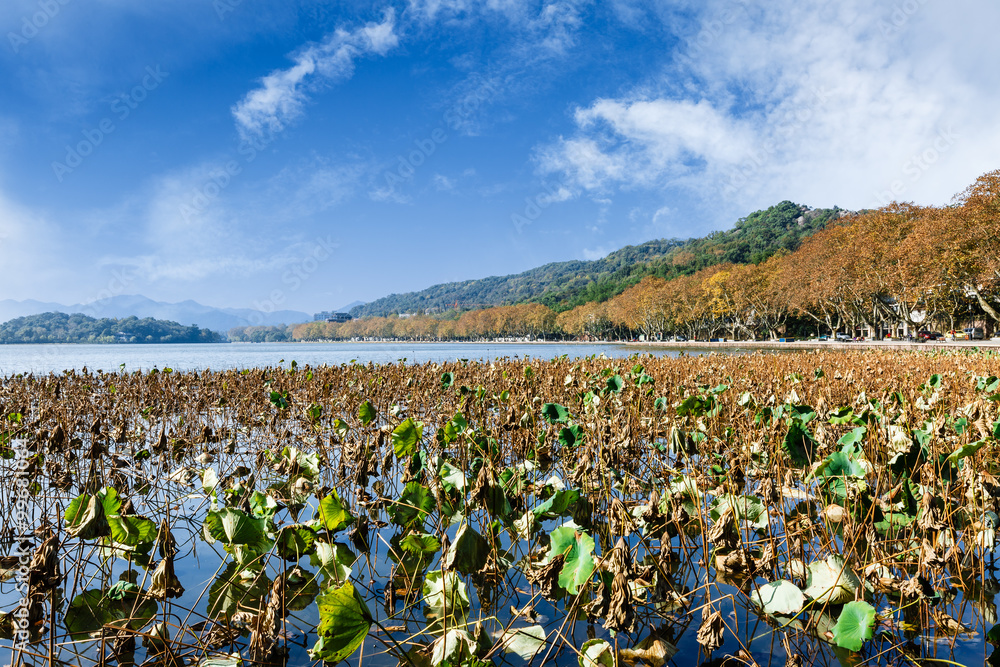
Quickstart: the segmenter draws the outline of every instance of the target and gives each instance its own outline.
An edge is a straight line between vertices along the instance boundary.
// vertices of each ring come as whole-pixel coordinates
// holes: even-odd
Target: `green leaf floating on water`
[[[291,611],[301,611],[306,609],[312,604],[319,593],[320,588],[315,576],[311,573],[296,566],[292,566],[281,575],[285,581],[285,607]]]
[[[421,555],[427,555],[436,553],[441,547],[440,541],[433,535],[425,533],[412,533],[403,538],[400,542],[400,544],[404,550],[410,553]]]
[[[349,582],[340,587],[326,592],[317,597],[316,602],[321,620],[317,629],[318,640],[309,653],[311,659],[334,663],[341,661],[352,655],[365,640],[372,624],[370,612],[352,584]]]
[[[838,555],[831,555],[827,559],[810,563],[807,567],[807,586],[804,592],[807,596],[821,603],[841,604],[854,599],[856,592],[861,586],[861,582],[851,569],[847,566],[842,557]]]
[[[833,629],[834,640],[837,646],[856,652],[862,648],[864,642],[872,638],[876,614],[875,608],[867,602],[859,601],[853,601],[844,605],[837,622]]]
[[[575,489],[557,491],[547,500],[536,507],[532,510],[538,520],[544,520],[556,518],[570,512],[578,501],[580,496],[580,491]]]
[[[122,544],[133,547],[152,543],[156,538],[158,531],[158,527],[152,520],[145,517],[132,515],[124,516],[115,515],[107,517],[113,541]]]
[[[277,509],[277,504],[272,496],[254,490],[249,500],[249,504],[252,514],[256,518],[263,518],[269,521],[274,515]]]
[[[202,658],[199,662],[195,663],[197,667],[242,667],[243,663],[243,659],[237,654],[231,654],[233,655],[218,657],[210,657]]]
[[[438,477],[442,483],[442,487],[447,491],[452,491],[463,492],[467,485],[467,479],[464,472],[459,468],[448,462],[435,457],[435,462],[438,469]]]
[[[420,425],[411,418],[406,418],[393,432],[391,438],[396,457],[400,459],[414,455],[417,451],[420,440],[422,436],[422,425]]]
[[[104,505],[96,495],[82,494],[73,500],[65,510],[64,517],[68,535],[87,540],[111,535],[111,529],[106,516]]]
[[[796,421],[791,424],[782,444],[783,449],[796,467],[806,467],[811,465],[814,453],[817,445],[811,434]]]
[[[793,583],[784,580],[765,584],[751,594],[750,599],[766,613],[772,615],[795,616],[803,609],[805,602],[805,597],[802,591]]]
[[[852,408],[847,405],[829,413],[829,423],[836,425],[840,425],[850,423],[854,417],[854,412]]]
[[[351,567],[356,560],[356,556],[345,546],[341,544],[331,544],[327,542],[317,542],[315,546],[315,552],[310,558],[310,562],[319,568],[320,572],[328,579],[340,584],[346,582],[352,575]]]
[[[486,540],[467,523],[463,523],[457,532],[456,537],[443,556],[442,565],[444,569],[457,571],[467,575],[480,571],[486,565],[491,549]]]
[[[310,527],[303,524],[293,524],[281,528],[278,532],[276,540],[276,549],[279,556],[288,561],[297,561],[304,555],[310,555],[316,552],[316,532]]]
[[[341,530],[354,523],[355,518],[346,508],[335,489],[332,489],[319,503],[318,514],[319,524],[326,530],[332,533]]]
[[[559,404],[551,403],[547,403],[542,406],[541,412],[542,416],[551,424],[560,423],[565,423],[569,420],[570,414],[567,408]]]
[[[825,487],[832,493],[841,498],[847,498],[849,484],[858,485],[857,481],[865,478],[865,470],[854,457],[843,451],[837,451],[828,456],[812,474],[807,479],[814,477],[822,478]]]
[[[601,639],[594,639],[586,642],[581,647],[578,661],[580,667],[615,667],[615,659],[613,647],[605,640]]]
[[[401,526],[406,527],[417,524],[422,524],[424,520],[436,506],[431,490],[417,482],[409,482],[398,500],[389,506],[387,510],[394,522]]]
[[[444,634],[436,639],[431,645],[431,665],[464,665],[475,664],[474,660],[477,644],[475,639],[466,629],[449,628]]]
[[[858,426],[845,434],[838,440],[838,444],[842,447],[842,452],[850,454],[863,454],[863,448],[860,446],[867,432],[867,427],[863,426]]]
[[[284,467],[291,477],[302,476],[310,479],[314,479],[319,475],[320,469],[320,462],[317,454],[304,452],[295,447],[285,447],[281,454],[281,460]]]
[[[241,510],[230,508],[224,508],[208,512],[205,518],[205,524],[212,537],[227,544],[248,545],[261,548],[268,541],[266,534],[268,522],[265,518],[252,517]]]
[[[571,447],[575,446],[583,440],[583,432],[580,426],[576,424],[571,426],[562,428],[558,437],[558,440],[563,447]]]
[[[201,474],[203,489],[206,494],[209,495],[213,494],[219,482],[219,477],[215,470],[211,468],[204,469]]]
[[[608,392],[615,393],[620,393],[624,387],[625,384],[621,376],[616,374],[608,378],[606,382],[606,388]]]
[[[456,573],[449,571],[436,570],[427,573],[422,589],[424,607],[423,611],[428,623],[427,631],[431,633],[440,632],[446,627],[459,627],[465,625],[470,605],[466,585]]]
[[[571,526],[563,526],[554,530],[551,535],[551,548],[544,562],[551,562],[557,555],[564,555],[565,560],[559,576],[559,585],[573,596],[579,594],[580,587],[586,584],[590,579],[595,569],[593,554],[595,543],[594,539],[582,531],[578,530]]]
[[[359,407],[358,416],[362,423],[366,426],[375,420],[377,416],[377,412],[370,402],[366,400]]]
[[[504,632],[499,639],[498,643],[506,652],[515,654],[525,660],[530,660],[546,646],[546,632],[541,626],[535,625],[525,628],[511,628]]]
[[[265,573],[250,568],[246,568],[235,562],[229,564],[214,581],[209,589],[207,612],[208,618],[231,617],[239,611],[259,612],[265,595],[269,592],[272,583]]]
[[[717,521],[728,506],[732,509],[734,516],[738,521],[747,521],[755,528],[762,529],[768,526],[769,519],[766,507],[761,499],[755,496],[745,495],[735,495],[729,494],[718,499],[712,504],[711,513],[713,520]]]
[[[121,600],[112,600],[99,590],[88,590],[75,597],[71,602],[66,612],[64,622],[67,629],[74,639],[81,639],[109,624],[118,627],[123,627],[127,625],[133,629],[140,629],[149,623],[156,616],[158,609],[157,603],[149,598],[140,598],[133,595],[122,596]]]

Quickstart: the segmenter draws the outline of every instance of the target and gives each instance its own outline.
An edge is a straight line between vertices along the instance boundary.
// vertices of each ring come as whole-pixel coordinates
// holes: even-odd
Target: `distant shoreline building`
[[[335,312],[323,311],[325,312],[318,313],[314,315],[314,320],[317,321],[324,320],[328,322],[344,323],[352,320],[353,318],[349,313],[343,312]]]

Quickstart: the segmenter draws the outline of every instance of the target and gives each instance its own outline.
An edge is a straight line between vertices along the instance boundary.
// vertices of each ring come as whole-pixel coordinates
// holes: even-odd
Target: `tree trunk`
[[[996,322],[1000,322],[1000,314],[981,294],[979,290],[974,284],[968,287],[976,298],[981,308]]]

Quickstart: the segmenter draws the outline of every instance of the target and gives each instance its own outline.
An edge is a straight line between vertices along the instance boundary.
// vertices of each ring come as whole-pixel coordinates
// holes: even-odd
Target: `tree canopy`
[[[553,265],[498,281],[518,284],[516,279],[565,272],[559,280],[548,283],[542,292],[517,304],[410,316],[369,317],[346,323],[316,322],[294,328],[294,339],[396,338],[409,339],[460,339],[554,336],[589,338],[678,335],[694,338],[727,337],[749,339],[774,336],[782,330],[871,331],[894,330],[899,326],[953,330],[978,321],[996,330],[1000,320],[1000,170],[984,174],[946,206],[921,206],[895,202],[879,209],[846,214],[836,209],[809,211],[787,201],[741,220],[733,230],[682,243],[657,241],[621,250],[598,262]],[[569,264],[578,265],[579,272],[570,276]]]
[[[140,319],[134,316],[120,319],[110,318],[96,319],[83,314],[67,314],[56,311],[13,319],[0,326],[0,343],[6,344],[23,343],[214,343],[222,341],[221,337],[213,331],[195,326],[185,326],[175,322],[146,318]]]

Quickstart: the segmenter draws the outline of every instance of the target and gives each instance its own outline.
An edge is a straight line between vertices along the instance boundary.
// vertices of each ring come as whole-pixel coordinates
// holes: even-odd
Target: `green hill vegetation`
[[[108,318],[97,319],[81,314],[68,314],[56,312],[50,312],[13,319],[0,326],[0,344],[41,343],[213,343],[222,342],[221,337],[215,332],[195,326],[184,326],[175,322],[148,318],[140,319],[134,316],[120,319]]]
[[[590,302],[603,302],[619,294],[645,277],[654,276],[668,279],[693,273],[719,263],[758,264],[782,249],[794,251],[804,239],[841,215],[841,209],[812,209],[786,200],[778,204],[740,219],[731,230],[715,232],[703,238],[685,240],[662,239],[620,249],[599,260],[552,263],[518,274],[442,284],[417,292],[390,295],[353,309],[350,313],[356,317],[382,316],[403,313],[432,313],[455,309],[462,310],[532,302],[541,303],[559,312]]]

